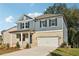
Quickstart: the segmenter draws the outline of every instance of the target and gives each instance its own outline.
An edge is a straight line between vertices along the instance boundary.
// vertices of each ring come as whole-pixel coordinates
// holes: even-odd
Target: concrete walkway
[[[53,51],[57,48],[49,47],[34,47],[36,48],[25,49],[18,51],[10,53],[4,54],[1,56],[45,56],[49,54],[49,52]]]

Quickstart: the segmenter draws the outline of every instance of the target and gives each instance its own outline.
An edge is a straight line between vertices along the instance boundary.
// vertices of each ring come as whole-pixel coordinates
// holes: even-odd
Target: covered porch
[[[21,49],[25,48],[28,43],[31,47],[32,41],[32,34],[35,32],[31,31],[21,30],[23,31],[13,31],[9,32],[16,35],[17,43],[18,41]],[[13,38],[12,37],[12,39],[13,39]]]

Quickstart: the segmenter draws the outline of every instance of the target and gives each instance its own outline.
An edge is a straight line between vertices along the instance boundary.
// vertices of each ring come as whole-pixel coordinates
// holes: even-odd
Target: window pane
[[[47,20],[43,21],[40,21],[40,27],[47,27]]]
[[[30,25],[28,21],[26,24],[26,28],[29,28],[29,24]]]
[[[28,38],[28,34],[26,32],[25,34],[25,38]]]
[[[23,36],[23,41],[25,41],[25,38],[28,38],[28,34],[26,33],[24,33]]]
[[[49,22],[49,26],[57,26],[57,18],[55,19],[50,19]]]
[[[24,28],[24,23],[22,23],[22,28]]]
[[[20,29],[23,29],[24,27],[24,23],[20,23]]]
[[[51,20],[49,20],[49,26],[51,26]]]
[[[23,34],[23,41],[25,41],[25,34]]]
[[[47,27],[47,21],[46,19],[44,23],[45,27]]]
[[[20,39],[18,40],[21,41],[21,34],[16,34],[16,38]]]

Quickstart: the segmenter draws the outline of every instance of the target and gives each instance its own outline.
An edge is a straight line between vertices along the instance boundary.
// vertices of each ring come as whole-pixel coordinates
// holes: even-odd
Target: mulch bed
[[[0,48],[0,55],[3,54],[12,52],[20,50],[21,49],[13,47],[11,48]]]

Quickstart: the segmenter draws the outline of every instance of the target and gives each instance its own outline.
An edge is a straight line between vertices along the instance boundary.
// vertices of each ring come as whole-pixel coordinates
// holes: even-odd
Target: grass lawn
[[[21,49],[15,48],[11,48],[7,49],[3,48],[4,49],[0,49],[0,55],[3,54],[13,52]]]
[[[79,48],[59,48],[54,51],[50,53],[52,56],[79,56]]]

